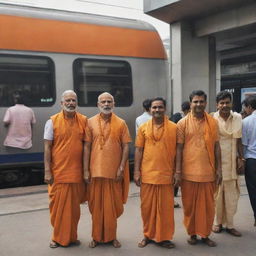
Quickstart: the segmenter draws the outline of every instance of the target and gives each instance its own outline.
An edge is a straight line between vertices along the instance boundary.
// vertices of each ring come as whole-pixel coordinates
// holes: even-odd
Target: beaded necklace
[[[98,123],[100,134],[100,148],[102,151],[103,147],[108,139],[110,135],[111,131],[111,116],[110,119],[110,127],[107,131],[105,135],[104,136],[104,132],[102,128],[101,121],[100,119],[102,119],[99,114],[98,119]],[[104,120],[103,120],[104,122],[106,121]]]
[[[163,136],[165,129],[165,119],[164,119],[162,124],[160,125],[163,125],[163,128],[159,137],[156,137],[154,133],[154,124],[155,126],[153,119],[152,122],[152,136],[154,143],[155,143],[161,140]]]

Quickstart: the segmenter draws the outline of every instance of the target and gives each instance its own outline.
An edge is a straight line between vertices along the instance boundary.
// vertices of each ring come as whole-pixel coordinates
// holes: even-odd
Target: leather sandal
[[[189,239],[187,239],[187,242],[191,245],[196,245],[198,241],[197,236],[196,235],[192,235],[192,237],[191,235]]]
[[[223,229],[222,225],[220,224],[218,225],[214,225],[212,229],[213,232],[216,233],[221,233]]]
[[[94,240],[92,240],[89,244],[89,248],[95,248],[98,244],[98,242]]]
[[[149,239],[146,237],[145,237],[141,240],[142,241],[138,243],[138,247],[140,248],[144,248],[146,246],[150,243],[150,239]]]
[[[156,243],[160,246],[168,249],[171,249],[175,247],[175,245],[172,241],[168,240],[164,240],[166,241],[163,241],[159,243]]]
[[[230,228],[226,228],[226,232],[232,235],[237,237],[241,237],[242,235],[240,232],[233,228],[229,229]]]
[[[58,248],[59,246],[60,245],[56,242],[52,240],[49,245],[50,248],[55,249],[53,248]]]
[[[201,238],[202,242],[205,244],[210,247],[216,247],[217,245],[215,242],[207,237],[205,238]]]
[[[112,244],[114,248],[120,248],[121,247],[121,243],[116,239],[112,241]]]

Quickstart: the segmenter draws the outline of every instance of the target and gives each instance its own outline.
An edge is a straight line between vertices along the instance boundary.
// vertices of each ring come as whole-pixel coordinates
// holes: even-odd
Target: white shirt
[[[153,118],[152,117],[149,113],[145,111],[143,114],[137,117],[135,123],[136,133],[136,135],[139,127],[139,126],[143,124],[149,120]]]
[[[47,120],[47,121],[45,125],[44,132],[44,139],[47,140],[53,140],[53,134],[54,136],[53,131],[53,123],[51,119]]]

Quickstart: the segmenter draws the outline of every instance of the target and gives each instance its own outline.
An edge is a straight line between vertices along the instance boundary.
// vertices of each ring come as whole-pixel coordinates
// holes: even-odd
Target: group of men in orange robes
[[[76,112],[77,98],[75,92],[69,90],[63,93],[61,102],[62,111],[47,121],[45,128],[45,180],[49,185],[51,223],[53,227],[53,235],[49,247],[67,246],[73,243],[78,245],[77,234],[77,227],[80,216],[80,203],[88,200],[89,209],[92,215],[92,240],[88,246],[95,248],[99,243],[111,243],[116,248],[122,246],[116,237],[117,219],[123,212],[123,205],[127,200],[129,184],[128,155],[128,144],[131,140],[126,123],[113,113],[114,99],[110,93],[102,93],[98,98],[98,106],[100,113],[89,119]],[[215,120],[205,112],[207,97],[203,91],[194,91],[190,96],[191,112],[176,125],[165,116],[166,102],[162,97],[151,100],[150,110],[153,118],[139,127],[136,142],[134,178],[136,184],[141,187],[141,209],[144,237],[138,246],[145,247],[149,242],[154,242],[163,247],[171,248],[175,246],[172,240],[174,232],[174,214],[173,185],[181,185],[184,214],[184,223],[190,237],[187,242],[193,245],[198,242],[197,235],[201,236],[203,242],[209,246],[216,246],[215,242],[209,238],[214,218],[214,195],[216,184],[221,182],[221,160],[217,124]]]
[[[48,188],[49,192],[51,223],[53,227],[53,235],[50,244],[50,248],[57,248],[59,245],[66,246],[73,244],[77,245],[81,243],[77,239],[77,228],[80,217],[80,204],[88,200],[89,209],[92,215],[92,240],[89,245],[92,249],[100,243],[111,242],[114,247],[118,249],[121,245],[120,242],[116,239],[117,219],[123,212],[123,204],[127,201],[129,184],[128,156],[130,137],[129,132],[125,121],[116,116],[113,112],[114,102],[113,96],[108,93],[102,93],[98,98],[98,106],[100,113],[88,120],[86,117],[76,112],[77,100],[77,96],[74,91],[68,90],[63,93],[61,101],[62,111],[49,119],[45,126],[44,140],[45,148],[45,182],[49,184]]]
[[[138,245],[140,247],[145,247],[148,243],[153,242],[159,245],[168,248],[176,247],[171,240],[174,232],[173,186],[181,185],[183,207],[184,209],[184,224],[189,235],[188,244],[195,245],[198,241],[198,234],[201,238],[202,242],[211,247],[216,246],[216,243],[209,238],[214,220],[214,196],[216,185],[220,183],[222,178],[221,161],[221,154],[218,135],[218,128],[216,120],[205,112],[207,101],[207,95],[202,91],[193,91],[190,97],[191,112],[179,121],[177,125],[169,121],[165,116],[166,104],[164,99],[158,98],[151,100],[151,109],[152,119],[139,127],[136,143],[134,179],[137,185],[141,187],[141,208],[144,231],[144,237]]]

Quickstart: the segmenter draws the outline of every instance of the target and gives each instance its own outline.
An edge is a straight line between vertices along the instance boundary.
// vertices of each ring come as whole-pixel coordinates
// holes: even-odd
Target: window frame
[[[50,77],[49,82],[50,80],[49,86],[51,86],[47,88],[52,88],[52,95],[53,101],[51,102],[46,102],[43,104],[27,104],[25,103],[26,106],[33,107],[49,107],[53,106],[56,102],[56,80],[55,63],[52,58],[51,58],[48,56],[37,55],[19,54],[4,53],[0,53],[0,58],[3,57],[23,58],[24,59],[42,59],[47,61],[49,69],[50,75]],[[0,104],[0,108],[4,108],[12,106],[12,104],[9,104],[4,106]]]
[[[128,107],[132,106],[134,101],[133,86],[132,67],[130,63],[129,62],[125,60],[113,59],[105,59],[95,58],[81,57],[77,57],[73,62],[73,87],[75,92],[79,95],[79,76],[78,71],[79,73],[79,68],[83,62],[89,61],[90,62],[100,62],[104,63],[108,62],[117,63],[125,63],[127,66],[129,70],[129,74],[127,74],[129,79],[130,85],[129,83],[129,88],[131,92],[131,98],[128,104],[126,105],[120,105],[115,100],[115,107]],[[81,107],[93,107],[97,106],[97,101],[94,102],[96,103],[85,104],[80,102],[78,96],[78,106]]]

